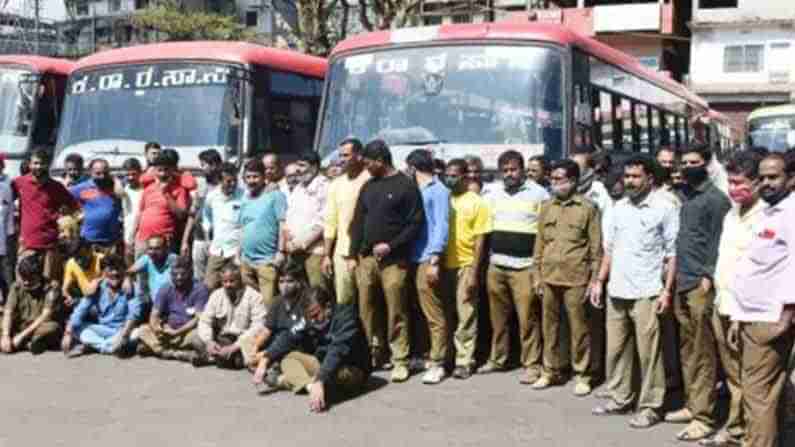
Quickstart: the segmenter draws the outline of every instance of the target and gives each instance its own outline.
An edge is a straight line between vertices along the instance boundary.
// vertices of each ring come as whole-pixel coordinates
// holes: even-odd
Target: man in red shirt
[[[48,152],[38,149],[32,154],[30,162],[30,173],[16,178],[12,183],[12,190],[19,203],[21,219],[19,243],[20,258],[32,255],[40,255],[44,261],[44,276],[51,281],[61,282],[63,275],[63,261],[59,256],[59,251],[56,246],[58,239],[58,218],[66,214],[70,214],[77,209],[77,202],[63,185],[49,176],[50,156]]]
[[[135,224],[136,244],[136,253],[142,253],[145,248],[146,241],[153,236],[163,236],[175,251],[181,238],[180,230],[184,224],[190,204],[189,191],[178,181],[177,172],[178,159],[175,152],[163,151],[153,163],[156,174],[156,181],[145,187],[140,202],[140,212]]]
[[[177,165],[179,165],[179,156],[175,149],[170,148],[162,149],[158,143],[154,142],[146,143],[145,150],[145,155],[147,163],[147,168],[140,177],[139,182],[145,188],[156,181],[157,175],[155,161],[162,153],[172,153],[172,155],[176,155]],[[181,186],[185,188],[192,193],[197,189],[198,185],[196,178],[188,171],[181,171],[177,170],[176,175]]]

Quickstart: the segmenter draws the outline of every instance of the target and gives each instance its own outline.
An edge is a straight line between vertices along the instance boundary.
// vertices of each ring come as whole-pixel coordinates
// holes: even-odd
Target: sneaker
[[[422,383],[431,385],[440,383],[445,377],[445,372],[443,367],[439,366],[433,366],[427,370],[422,379]]]
[[[592,388],[588,383],[584,382],[579,382],[575,384],[574,391],[573,391],[575,396],[581,397],[586,396],[590,394],[592,390]]]
[[[405,365],[397,365],[392,369],[391,378],[392,383],[399,383],[404,382],[409,379],[410,373],[409,368]]]
[[[73,347],[73,348],[69,350],[67,354],[66,353],[67,358],[75,358],[83,355],[86,354],[87,350],[86,346],[83,344],[78,344]]]
[[[472,374],[471,368],[467,366],[458,366],[454,369],[453,374],[453,378],[464,380],[470,378]]]
[[[477,369],[477,374],[489,374],[504,371],[504,367],[502,367],[490,361]]]
[[[535,390],[541,390],[546,389],[552,386],[553,385],[553,381],[552,380],[549,376],[543,375],[536,381],[536,382],[531,385],[531,388]]]

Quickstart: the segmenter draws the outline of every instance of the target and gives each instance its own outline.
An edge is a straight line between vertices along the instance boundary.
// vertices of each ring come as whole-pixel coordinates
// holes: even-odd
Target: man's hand
[[[22,346],[26,338],[22,336],[24,335],[20,333],[15,336],[12,340],[12,346],[14,350],[19,350],[21,346]]]
[[[324,386],[322,382],[315,381],[310,384],[307,387],[309,393],[310,401],[310,410],[313,412],[320,412],[324,411],[326,407],[325,398],[325,393]]]
[[[705,277],[701,279],[700,285],[702,292],[707,293],[712,289],[712,281],[708,278]]]
[[[596,308],[602,309],[603,305],[602,299],[603,291],[603,283],[600,281],[595,281],[591,283],[588,291],[586,293],[589,297],[591,304]]]
[[[207,347],[207,350],[209,354],[213,356],[217,356],[220,355],[221,349],[221,347],[215,342],[210,342]]]
[[[180,256],[183,257],[187,257],[189,258],[191,254],[191,246],[190,244],[182,243],[180,249]]]
[[[727,335],[727,344],[730,349],[736,352],[739,352],[740,341],[739,338],[739,322],[732,322],[728,330]]]
[[[7,335],[4,335],[0,341],[0,349],[4,353],[8,354],[12,352],[13,352],[13,343],[11,337]]]
[[[672,298],[671,297],[671,293],[668,291],[663,291],[660,295],[655,301],[654,308],[656,314],[661,315],[667,312],[671,305]]]
[[[124,279],[122,286],[122,290],[125,294],[129,295],[133,293],[134,291],[134,285],[132,280],[128,277]],[[152,291],[149,292],[152,293]]]
[[[389,255],[391,251],[391,247],[387,243],[381,242],[383,243],[376,244],[373,248],[373,254],[379,262],[380,261]]]
[[[64,353],[68,353],[72,346],[72,336],[71,331],[66,331],[62,339],[61,346],[61,348]]]
[[[324,256],[322,261],[321,268],[324,275],[328,277],[333,277],[333,261],[330,256],[326,255],[327,256]]]
[[[430,265],[426,271],[426,277],[428,285],[432,287],[436,286],[439,282],[440,278],[440,267],[437,265]]]
[[[218,355],[223,358],[228,358],[240,349],[235,345],[229,345],[224,347],[219,350]]]
[[[263,382],[266,373],[268,369],[269,363],[269,357],[262,357],[259,361],[256,367],[252,380],[254,384],[259,384]]]
[[[163,335],[169,336],[174,337],[172,336],[177,336],[179,332],[177,329],[173,329],[170,327],[166,325],[167,326],[161,326],[161,330]]]

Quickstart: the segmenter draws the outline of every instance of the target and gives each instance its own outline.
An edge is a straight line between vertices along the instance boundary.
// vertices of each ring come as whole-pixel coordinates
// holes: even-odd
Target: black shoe
[[[454,378],[464,380],[470,378],[472,375],[471,368],[464,366],[458,366],[454,369],[453,374],[452,374]]]
[[[196,353],[196,354],[191,361],[191,364],[196,368],[198,368],[212,364],[212,363],[209,358],[205,355],[204,354]]]
[[[39,339],[32,340],[29,344],[28,348],[32,355],[37,355],[41,354],[46,351],[47,346],[44,339],[38,338]]]

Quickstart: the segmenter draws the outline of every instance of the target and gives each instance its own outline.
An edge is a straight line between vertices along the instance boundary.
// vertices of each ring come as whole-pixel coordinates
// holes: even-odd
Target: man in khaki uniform
[[[562,302],[568,315],[571,333],[572,366],[576,375],[575,395],[582,396],[591,393],[591,346],[588,316],[585,299],[587,286],[596,279],[601,261],[602,251],[601,225],[599,211],[593,203],[575,192],[580,173],[579,166],[572,160],[562,160],[552,166],[550,180],[553,198],[542,205],[539,220],[534,256],[536,289],[543,288],[544,375],[533,385],[533,389],[543,389],[562,380],[562,363],[559,350],[561,317],[560,310]]]

